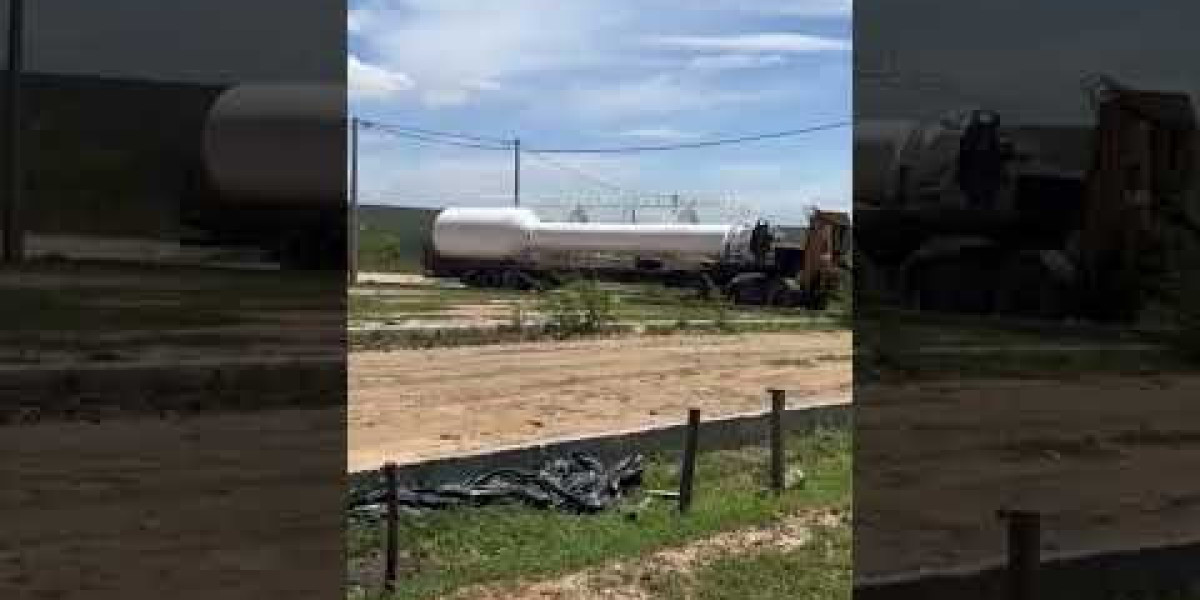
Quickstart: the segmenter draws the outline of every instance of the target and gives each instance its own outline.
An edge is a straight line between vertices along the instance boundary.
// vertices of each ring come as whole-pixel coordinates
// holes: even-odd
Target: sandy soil
[[[809,397],[849,396],[851,376],[851,334],[822,332],[798,334],[762,334],[731,336],[674,336],[424,350],[355,353],[350,356],[349,469],[374,468],[386,460],[405,462],[507,444],[681,421],[689,407],[701,408],[705,417],[764,409],[767,387],[787,388],[794,405]]]
[[[341,506],[344,433],[339,411],[286,411],[187,418],[178,420],[141,419],[100,423],[52,423],[0,429],[0,514],[4,514],[4,535],[0,537],[0,598],[83,599],[173,598],[180,599],[339,598],[342,583]]]
[[[1044,552],[1071,554],[1200,540],[1200,431],[1200,376],[1149,376],[1143,377],[1095,377],[1070,381],[1010,380],[859,387],[856,391],[855,569],[857,577],[872,577],[915,570],[967,566],[1003,557],[1005,533],[994,511],[1005,507],[1042,511]]]
[[[420,274],[360,272],[358,275],[358,284],[402,284],[407,285],[432,284],[430,279]]]

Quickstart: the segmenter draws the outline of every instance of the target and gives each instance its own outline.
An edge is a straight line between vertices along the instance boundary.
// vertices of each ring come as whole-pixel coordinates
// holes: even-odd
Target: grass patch
[[[383,319],[394,319],[402,315],[406,317],[413,314],[437,313],[447,309],[449,305],[445,300],[434,295],[404,296],[394,297],[356,294],[349,296],[348,310],[350,319],[362,320]]]
[[[1033,377],[1071,379],[1098,373],[1144,376],[1148,374],[1177,372],[1189,368],[1187,362],[1164,343],[1159,334],[1127,328],[922,313],[911,311],[884,311],[856,316],[855,343],[857,360],[884,380],[917,380]]]
[[[0,312],[13,317],[4,327],[11,333],[57,330],[86,332],[136,330],[152,330],[162,328],[192,328],[211,327],[238,322],[236,317],[218,309],[181,310],[183,301],[163,294],[101,293],[84,288],[69,288],[57,290],[25,289],[4,290],[0,305]]]
[[[437,211],[429,209],[363,205],[358,208],[359,231],[357,241],[358,262],[360,270],[378,272],[404,272],[415,273],[421,271],[422,246],[428,238]]]
[[[549,293],[525,292],[497,289],[449,288],[423,284],[365,284],[357,286],[361,290],[380,290],[380,294],[357,293],[352,295],[349,316],[351,320],[386,320],[404,316],[448,311],[460,307],[486,305],[523,303],[552,320],[573,313],[596,312],[593,300],[606,299],[602,310],[605,320],[652,324],[656,327],[686,328],[702,322],[719,325],[751,321],[786,322],[828,320],[845,320],[846,313],[842,310],[816,312],[800,308],[734,306],[728,303],[697,298],[693,291],[643,284],[610,284],[594,285],[595,289],[581,290],[581,282]],[[392,296],[385,294],[388,289],[413,291]],[[567,329],[578,329],[567,323]]]
[[[0,270],[0,311],[8,317],[4,333],[9,340],[48,331],[86,334],[166,331],[173,329],[203,329],[258,322],[272,323],[300,311],[315,311],[334,316],[343,310],[344,283],[337,275],[247,271],[163,265],[141,265],[101,262],[31,261],[17,267]]]
[[[412,549],[404,578],[392,599],[429,599],[468,586],[545,578],[621,559],[627,559],[725,531],[765,524],[805,509],[824,508],[848,509],[851,501],[851,435],[846,431],[830,430],[792,436],[787,444],[790,464],[806,473],[804,484],[777,496],[765,492],[766,453],[759,448],[705,453],[698,460],[695,500],[690,515],[679,516],[671,501],[655,501],[633,519],[619,512],[578,516],[513,507],[465,509],[402,519],[402,547]],[[348,527],[348,555],[352,576],[373,577],[381,541],[381,526],[352,522]],[[673,489],[678,485],[675,460],[658,457],[648,461],[645,489]]]
[[[1148,351],[1098,347],[1073,351],[1037,353],[1016,351],[1002,351],[957,354],[947,353],[924,356],[913,354],[905,356],[891,355],[883,364],[892,377],[914,380],[1005,378],[1033,377],[1059,379],[1075,379],[1098,373],[1110,375],[1141,376],[1189,371],[1190,365],[1168,351]]]
[[[601,331],[577,333],[567,336],[554,329],[529,326],[521,328],[505,325],[489,328],[456,328],[417,330],[373,330],[349,332],[350,351],[383,351],[443,348],[520,343],[533,343],[571,339],[601,339],[644,335],[651,336],[674,336],[733,335],[757,333],[775,333],[826,332],[845,331],[848,327],[835,320],[807,322],[749,323],[732,322],[722,327],[711,323],[649,325],[639,328],[628,325],[613,325]]]

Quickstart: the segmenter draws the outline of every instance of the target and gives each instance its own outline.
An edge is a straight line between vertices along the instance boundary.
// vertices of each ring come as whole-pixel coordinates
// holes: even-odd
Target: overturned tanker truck
[[[437,214],[423,257],[427,276],[457,279],[471,286],[545,290],[580,274],[611,281],[650,281],[677,287],[694,287],[706,293],[718,290],[736,303],[744,304],[824,308],[838,287],[844,270],[849,221],[845,213],[814,211],[802,235],[786,235],[783,229],[762,221],[733,225],[543,222],[533,211],[519,208],[448,208]]]

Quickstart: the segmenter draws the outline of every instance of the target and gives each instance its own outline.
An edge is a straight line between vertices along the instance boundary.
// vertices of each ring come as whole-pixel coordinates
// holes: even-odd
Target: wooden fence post
[[[693,497],[696,456],[698,448],[698,443],[700,420],[700,409],[689,409],[684,451],[682,459],[679,488],[679,509],[681,513],[688,513]]]
[[[997,515],[1007,523],[1007,550],[1008,554],[1007,573],[1007,597],[1011,600],[1034,600],[1037,594],[1036,585],[1037,574],[1040,563],[1041,518],[1039,513],[1032,511],[1010,510],[1001,510]]]
[[[385,543],[386,549],[385,560],[384,589],[389,592],[394,592],[397,577],[398,555],[398,496],[397,467],[395,463],[389,462],[383,466],[383,473],[385,478],[387,511],[386,516],[386,536]]]
[[[783,417],[786,401],[786,391],[781,389],[769,389],[771,397],[770,428],[769,434],[770,440],[770,477],[771,489],[776,493],[782,493],[786,486],[786,464],[783,434]]]

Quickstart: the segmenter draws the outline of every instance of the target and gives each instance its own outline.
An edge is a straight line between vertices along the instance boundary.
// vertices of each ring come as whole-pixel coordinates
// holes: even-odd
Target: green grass
[[[612,299],[611,314],[617,321],[629,324],[642,324],[653,333],[670,333],[683,330],[740,332],[761,331],[793,331],[846,328],[849,324],[846,313],[840,310],[814,311],[790,308],[734,307],[696,298],[693,292],[650,285],[625,284],[600,286]],[[380,284],[360,286],[360,290],[405,290],[406,294],[352,295],[349,307],[350,321],[390,321],[425,318],[445,319],[452,315],[442,314],[457,307],[488,305],[502,307],[493,314],[498,321],[507,321],[518,304],[528,318],[534,316],[547,304],[539,293],[491,289],[437,287],[426,284]],[[536,335],[501,335],[505,342],[515,338],[542,339]],[[441,336],[458,342],[462,336]],[[403,340],[405,336],[394,336],[395,340]]]
[[[402,519],[402,546],[411,549],[406,575],[393,599],[429,599],[473,584],[496,584],[549,577],[620,559],[627,559],[725,531],[765,524],[806,509],[825,508],[849,509],[851,494],[851,440],[849,432],[831,430],[792,436],[788,442],[789,465],[801,469],[806,475],[804,484],[777,496],[764,492],[766,456],[761,449],[709,452],[698,457],[695,500],[689,515],[679,515],[670,501],[656,501],[632,519],[618,511],[598,515],[578,516],[513,507],[467,509]],[[350,572],[369,573],[377,562],[381,536],[379,526],[351,522],[347,532]],[[658,458],[648,462],[645,489],[673,489],[678,485],[675,461]]]
[[[436,211],[426,209],[363,205],[359,209],[358,261],[360,269],[365,271],[417,273],[421,271],[422,246],[427,238]]]
[[[348,309],[352,319],[359,320],[369,320],[374,319],[383,320],[401,317],[409,317],[415,314],[437,313],[450,307],[451,303],[434,295],[408,296],[393,297],[379,296],[351,295],[349,299]]]
[[[858,315],[855,322],[856,352],[881,375],[889,379],[926,380],[948,378],[1035,377],[1074,378],[1097,373],[1139,375],[1174,372],[1188,369],[1189,365],[1154,333],[1138,330],[1045,322],[922,313],[911,311],[888,311],[875,314]]]
[[[453,329],[352,331],[349,335],[349,345],[352,351],[386,351],[402,349],[424,349],[551,341],[569,339],[598,339],[638,335],[661,336],[688,335],[731,335],[755,333],[783,334],[804,332],[847,331],[847,325],[837,320],[832,319],[827,321],[758,323],[731,323],[723,327],[704,323],[648,325],[641,334],[625,325],[598,332],[565,336],[553,331],[529,327],[520,330],[506,325],[493,328],[463,328]]]
[[[240,324],[256,320],[269,320],[274,312],[304,310],[335,311],[341,307],[341,282],[325,276],[291,274],[272,272],[248,272],[154,265],[128,265],[50,261],[33,261],[19,268],[0,271],[0,311],[7,315],[5,334],[34,333],[45,330],[87,333],[196,329]]]

